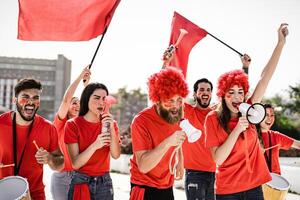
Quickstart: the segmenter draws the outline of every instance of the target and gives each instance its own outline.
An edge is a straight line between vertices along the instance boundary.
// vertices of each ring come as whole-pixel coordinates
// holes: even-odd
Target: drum
[[[269,182],[263,185],[262,186],[264,196],[265,200],[285,200],[285,198],[290,187],[290,185],[288,181],[286,179],[279,175],[274,173],[270,173],[272,177],[272,180]]]
[[[31,200],[29,192],[29,185],[26,179],[22,177],[18,176],[9,176],[0,180],[0,199],[11,200]]]

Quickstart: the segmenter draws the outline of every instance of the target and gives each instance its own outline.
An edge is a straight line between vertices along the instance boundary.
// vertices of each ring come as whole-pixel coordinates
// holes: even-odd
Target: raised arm
[[[270,59],[265,67],[262,72],[259,82],[258,82],[251,98],[252,103],[260,103],[265,92],[269,82],[272,77],[278,63],[281,53],[286,41],[286,37],[288,34],[287,23],[282,23],[284,24],[281,24],[278,30],[278,42],[276,46]]]
[[[67,89],[64,95],[63,99],[59,108],[58,112],[57,112],[60,119],[64,119],[67,115],[70,104],[74,94],[81,80],[84,78],[88,81],[85,82],[85,84],[88,83],[90,76],[91,72],[89,71],[88,66],[84,68],[80,74],[72,83]]]

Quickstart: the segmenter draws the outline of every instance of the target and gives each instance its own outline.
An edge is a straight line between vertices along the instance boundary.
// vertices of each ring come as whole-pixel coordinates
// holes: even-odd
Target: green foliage
[[[146,107],[147,107],[147,94],[143,93],[141,89],[141,88],[134,89],[129,91],[126,87],[124,87],[119,89],[117,93],[113,95],[116,96],[117,100],[117,104],[113,105],[111,109],[111,112],[118,123],[120,131],[121,143],[121,153],[126,154],[132,154],[131,133],[130,127],[132,120],[136,114],[142,110]]]
[[[291,86],[289,86],[289,90],[290,102],[289,101],[286,105],[286,107],[290,109],[292,113],[297,113],[299,116],[300,112],[300,84],[297,84],[295,87]]]

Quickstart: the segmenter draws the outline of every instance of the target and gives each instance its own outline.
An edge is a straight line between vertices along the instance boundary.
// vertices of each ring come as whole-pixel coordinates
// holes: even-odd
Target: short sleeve
[[[274,135],[276,139],[277,144],[280,144],[280,148],[286,150],[288,150],[292,145],[294,141],[295,140],[281,133],[276,131],[275,133],[274,131]]]
[[[206,118],[204,125],[205,141],[205,145],[207,148],[220,146],[221,145],[217,135],[218,134],[217,123],[218,123],[216,115],[213,113],[211,113],[215,111],[211,111]]]
[[[148,150],[152,149],[152,142],[151,137],[149,133],[149,131],[146,127],[147,122],[146,122],[140,118],[135,118],[131,126],[132,142],[132,144],[133,152],[135,152],[144,150]]]
[[[77,143],[78,143],[79,139],[77,126],[75,124],[72,120],[71,121],[67,121],[66,125],[65,126],[65,136],[64,140],[66,144]]]
[[[59,132],[64,130],[64,127],[67,120],[67,117],[63,119],[60,119],[58,115],[59,114],[56,114],[54,119],[53,123],[57,130]]]

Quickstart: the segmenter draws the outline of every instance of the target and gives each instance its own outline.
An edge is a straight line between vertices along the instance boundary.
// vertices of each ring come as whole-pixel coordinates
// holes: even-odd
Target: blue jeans
[[[95,177],[89,176],[85,174],[75,171],[72,177],[72,179],[69,192],[68,194],[68,198],[69,200],[73,200],[74,186],[77,184],[85,183],[88,184],[89,188],[90,196],[90,200],[113,200],[113,191],[112,180],[109,173],[107,173],[101,176]]]
[[[231,194],[221,195],[216,195],[216,199],[219,200],[264,200],[262,189],[262,187],[261,186],[245,191]]]
[[[185,189],[187,200],[215,200],[214,187],[215,177],[215,173],[213,172],[208,172],[192,170],[186,169],[185,176]]]
[[[72,172],[55,172],[52,174],[51,181],[51,186],[50,188],[52,196],[54,200],[67,200],[68,198],[68,194],[69,188],[72,178]]]

